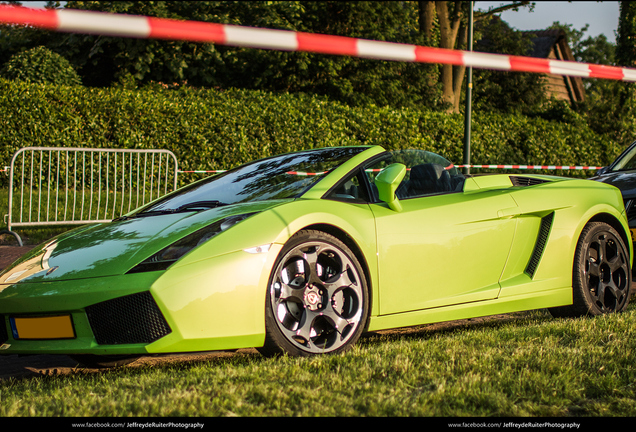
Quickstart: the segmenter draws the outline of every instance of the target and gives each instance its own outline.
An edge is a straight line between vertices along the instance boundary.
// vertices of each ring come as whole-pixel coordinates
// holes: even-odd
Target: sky
[[[562,24],[572,24],[575,30],[579,30],[587,24],[589,24],[588,30],[584,37],[604,34],[610,42],[615,42],[615,31],[617,30],[619,14],[619,1],[536,1],[534,11],[530,12],[526,6],[518,11],[507,11],[500,14],[502,19],[512,27],[518,30],[541,30],[550,26],[554,21],[558,21]],[[501,5],[511,3],[507,1],[475,1],[475,10],[484,10]]]

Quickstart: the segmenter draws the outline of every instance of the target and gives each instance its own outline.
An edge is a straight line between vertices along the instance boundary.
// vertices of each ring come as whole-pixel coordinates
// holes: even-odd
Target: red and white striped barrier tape
[[[487,165],[452,165],[444,168],[447,170],[453,168],[468,168],[495,169],[533,170],[599,170],[604,167],[586,166],[579,166],[543,165],[517,165],[513,164],[509,165],[497,165],[493,164]],[[325,175],[328,172],[318,172],[314,173],[310,172],[305,172],[292,171],[285,173],[290,175],[309,176]],[[226,172],[226,170],[194,170],[192,171],[178,171],[179,174],[184,173],[197,173],[201,174],[218,173]],[[367,169],[366,172],[381,172],[383,169]]]
[[[473,68],[536,73],[548,73],[560,75],[628,81],[636,81],[636,69],[557,60],[443,49],[390,42],[369,40],[338,36],[249,27],[192,21],[188,21],[70,9],[34,9],[22,7],[0,5],[0,23],[27,25],[55,31],[112,36],[205,42],[231,46],[289,51],[297,51],[370,58],[381,60],[462,65]]]
[[[456,167],[461,168],[468,167],[472,168],[495,169],[507,169],[530,170],[599,170],[604,167],[584,166],[570,166],[548,165],[456,165]]]
[[[532,170],[598,170],[603,167],[583,166],[569,166],[547,165],[451,165],[445,169],[449,169],[453,167],[463,168],[501,169]],[[228,170],[178,170],[176,174],[213,174],[226,172]],[[316,176],[326,174],[326,172],[319,172],[315,173],[307,172],[293,172],[291,171],[286,173],[290,175],[307,176]],[[10,170],[8,166],[3,169],[0,169],[0,173],[3,172],[8,174],[9,170]],[[366,172],[379,172],[383,169],[370,169]]]

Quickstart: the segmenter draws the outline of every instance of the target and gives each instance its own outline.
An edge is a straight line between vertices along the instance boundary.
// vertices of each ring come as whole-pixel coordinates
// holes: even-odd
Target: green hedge
[[[9,165],[12,154],[24,146],[57,146],[111,148],[166,149],[175,152],[182,170],[226,169],[256,158],[301,149],[328,146],[364,144],[379,144],[387,149],[420,148],[440,153],[456,163],[461,163],[463,148],[463,116],[435,112],[374,107],[352,108],[317,97],[305,95],[273,94],[257,91],[230,90],[225,91],[184,88],[167,90],[159,86],[137,90],[118,88],[103,89],[35,84],[0,79],[0,166]],[[594,133],[583,123],[574,124],[512,115],[474,112],[472,129],[472,164],[605,165],[612,161],[622,146]],[[0,174],[0,186],[6,187],[7,177]]]

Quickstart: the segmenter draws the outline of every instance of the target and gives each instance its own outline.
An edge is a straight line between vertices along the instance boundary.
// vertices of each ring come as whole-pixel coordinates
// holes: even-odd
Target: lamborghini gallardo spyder
[[[108,223],[82,226],[41,245],[0,273],[0,354],[66,354],[87,365],[116,365],[146,355],[255,348],[266,355],[288,354],[300,356],[342,352],[353,345],[364,332],[519,311],[548,308],[555,316],[594,315],[624,311],[631,293],[632,242],[619,189],[599,182],[540,175],[463,175],[446,158],[421,150],[386,151],[378,145],[313,149],[265,158],[191,184]]]

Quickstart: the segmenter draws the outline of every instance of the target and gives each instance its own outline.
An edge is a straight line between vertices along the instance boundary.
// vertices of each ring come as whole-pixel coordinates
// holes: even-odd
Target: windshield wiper
[[[173,213],[184,211],[188,211],[196,209],[208,209],[215,208],[221,206],[229,205],[230,204],[216,200],[211,201],[198,201],[182,205],[176,209],[172,210]]]

